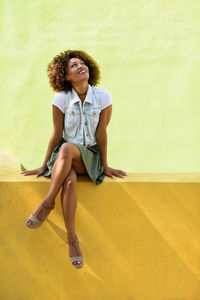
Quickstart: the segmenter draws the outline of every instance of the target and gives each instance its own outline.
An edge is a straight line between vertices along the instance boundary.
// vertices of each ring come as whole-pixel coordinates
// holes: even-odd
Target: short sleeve
[[[64,113],[65,113],[64,104],[65,99],[65,95],[61,92],[60,92],[56,93],[56,94],[53,100],[52,104],[56,106]]]
[[[105,90],[103,95],[102,98],[102,110],[106,108],[107,107],[112,104],[112,98],[111,93]]]

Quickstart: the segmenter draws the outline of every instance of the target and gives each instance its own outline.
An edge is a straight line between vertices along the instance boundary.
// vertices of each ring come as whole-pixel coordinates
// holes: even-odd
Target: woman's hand
[[[40,168],[28,171],[23,171],[20,173],[24,176],[31,175],[36,175],[36,177],[38,177],[42,175],[46,170],[48,168],[45,166],[44,166],[40,167]]]
[[[114,178],[115,178],[116,175],[116,177],[125,178],[124,176],[125,176],[129,175],[125,172],[121,170],[114,169],[107,166],[104,166],[104,174],[109,177]]]

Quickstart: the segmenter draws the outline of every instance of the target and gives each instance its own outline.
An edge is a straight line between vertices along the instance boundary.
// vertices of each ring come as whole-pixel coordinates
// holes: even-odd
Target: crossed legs
[[[65,183],[65,181],[68,181],[68,176],[73,168],[74,172],[78,173],[79,174],[86,174],[85,166],[84,166],[80,152],[76,145],[69,143],[64,143],[61,147],[58,158],[55,163],[52,171],[51,178],[51,183],[49,191],[47,195],[44,199],[42,203],[47,207],[51,207],[55,205],[55,199],[58,193],[61,188]],[[32,214],[37,216],[38,219],[43,220],[46,216],[49,213],[44,209],[42,209],[38,214],[38,210],[37,210]],[[75,191],[75,189],[72,190]],[[65,190],[66,192],[66,187]]]
[[[84,165],[82,159],[80,152],[76,145],[69,143],[65,143],[61,146],[58,158],[55,163],[52,172],[50,189],[47,195],[42,202],[45,207],[54,207],[55,201],[56,196],[61,188],[62,186],[61,201],[62,207],[65,224],[67,230],[68,236],[68,240],[73,243],[77,238],[75,231],[75,213],[77,205],[76,190],[76,173],[81,174],[86,174],[86,170]],[[32,214],[40,220],[43,221],[49,212],[47,209],[38,209]],[[81,255],[81,253],[78,242],[74,244],[76,251],[77,256]],[[74,252],[72,245],[69,245],[69,256],[73,256]]]

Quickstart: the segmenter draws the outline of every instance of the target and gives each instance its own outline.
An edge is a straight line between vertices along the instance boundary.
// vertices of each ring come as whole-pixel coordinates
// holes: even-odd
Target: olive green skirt
[[[101,184],[105,176],[104,173],[104,168],[101,161],[101,156],[97,145],[91,146],[86,146],[79,144],[74,144],[79,148],[82,158],[83,162],[87,171],[87,173],[89,177],[96,185]],[[47,163],[47,170],[41,175],[46,176],[50,176],[52,171],[53,166],[58,157],[61,145],[66,142],[63,138],[59,143],[54,149],[52,153],[50,158]]]

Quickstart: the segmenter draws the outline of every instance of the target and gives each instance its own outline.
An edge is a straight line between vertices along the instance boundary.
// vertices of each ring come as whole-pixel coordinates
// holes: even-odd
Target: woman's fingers
[[[124,178],[125,175],[123,171],[119,170],[113,170],[112,174],[117,177]]]
[[[113,178],[117,177],[121,178],[125,178],[125,176],[129,175],[125,172],[124,171],[110,168],[107,168],[105,174],[107,176]]]
[[[31,170],[29,171],[22,171],[21,174],[25,176],[30,175],[34,175],[38,173],[38,171],[36,170]]]
[[[128,175],[129,174],[121,170],[118,170],[118,171],[123,177]]]
[[[129,175],[125,172],[121,170],[116,170],[115,176],[122,178],[125,178],[125,176]]]
[[[40,168],[28,171],[22,171],[21,174],[25,176],[30,175],[36,175],[36,177],[38,177],[42,175],[45,171],[47,167],[45,166],[44,166],[40,167]]]

